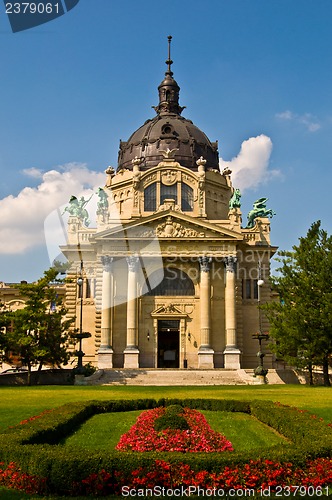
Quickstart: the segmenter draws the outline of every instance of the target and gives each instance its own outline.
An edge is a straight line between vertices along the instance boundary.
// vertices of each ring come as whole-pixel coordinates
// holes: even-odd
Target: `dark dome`
[[[196,162],[202,155],[207,161],[206,168],[211,168],[218,169],[218,154],[217,143],[211,143],[205,134],[190,121],[178,115],[172,114],[159,114],[153,119],[149,120],[135,132],[131,136],[127,142],[120,142],[118,169],[126,168],[132,170],[132,165],[131,161],[137,156],[146,159],[141,166],[142,171],[155,166],[164,159],[161,151],[176,149],[174,156],[175,160],[184,166],[193,170],[197,170]]]
[[[157,113],[156,117],[147,121],[131,135],[127,142],[120,141],[118,164],[118,171],[124,168],[132,170],[132,160],[136,157],[145,159],[140,167],[142,171],[158,165],[164,158],[162,151],[177,149],[174,153],[173,158],[184,166],[193,170],[197,170],[196,162],[201,156],[207,160],[206,168],[219,169],[218,146],[217,142],[211,143],[207,136],[189,120],[182,117],[181,113],[183,109],[179,104],[179,94],[180,88],[174,79],[171,67],[170,53],[167,61],[168,67],[164,79],[158,87],[159,95],[159,105],[154,108]],[[171,38],[169,36],[169,48]]]

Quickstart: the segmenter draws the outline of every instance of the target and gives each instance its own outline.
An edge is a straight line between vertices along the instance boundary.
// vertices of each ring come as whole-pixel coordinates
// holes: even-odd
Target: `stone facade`
[[[276,249],[270,245],[270,222],[268,218],[257,218],[252,229],[241,228],[241,212],[239,208],[228,209],[233,190],[229,173],[206,169],[201,164],[195,173],[172,159],[166,159],[147,171],[140,171],[137,161],[134,169],[117,172],[104,188],[107,198],[106,208],[99,214],[97,228],[86,228],[78,217],[70,216],[68,223],[68,244],[62,250],[72,265],[68,276],[73,279],[67,286],[67,306],[71,314],[79,318],[80,303],[83,299],[83,330],[93,333],[91,339],[84,340],[85,361],[90,361],[100,368],[224,368],[253,368],[257,366],[257,342],[251,336],[259,330],[258,295],[258,277],[263,278],[264,283],[260,288],[260,301],[265,302],[271,300],[269,277],[270,259]],[[78,297],[76,282],[83,259],[83,298]],[[159,198],[164,186],[173,186],[174,198]],[[265,367],[272,367],[272,355],[266,355]],[[261,317],[262,329],[268,331],[266,320]],[[153,200],[145,200],[145,196],[150,196],[153,184]]]

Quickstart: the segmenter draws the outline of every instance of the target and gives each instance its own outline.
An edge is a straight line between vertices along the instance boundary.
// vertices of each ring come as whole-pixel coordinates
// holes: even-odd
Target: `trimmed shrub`
[[[177,404],[175,405],[171,405],[166,408],[166,412],[161,416],[156,419],[154,423],[154,430],[159,431],[169,429],[184,430],[188,430],[189,426],[186,420],[182,415],[184,411],[183,407]]]
[[[155,467],[156,461],[161,460],[173,467],[189,467],[195,474],[204,471],[208,473],[219,473],[226,468],[247,467],[253,459],[258,462],[268,460],[274,463],[291,463],[293,468],[304,467],[308,461],[320,457],[330,457],[332,446],[332,429],[321,420],[302,410],[267,401],[259,401],[245,402],[229,400],[206,399],[166,400],[141,399],[126,401],[93,401],[67,404],[39,416],[28,419],[0,434],[0,460],[3,464],[2,469],[13,462],[24,473],[34,477],[47,478],[47,483],[42,485],[52,493],[72,495],[78,491],[74,486],[91,476],[100,474],[103,469],[115,483],[120,470],[123,477],[130,477],[133,471],[142,468],[146,470]],[[171,405],[206,410],[250,413],[254,417],[282,434],[288,439],[288,443],[268,448],[259,449],[254,452],[208,453],[198,453],[192,454],[147,452],[141,453],[110,451],[92,451],[62,446],[61,442],[94,414],[149,409],[164,405],[172,413]]]

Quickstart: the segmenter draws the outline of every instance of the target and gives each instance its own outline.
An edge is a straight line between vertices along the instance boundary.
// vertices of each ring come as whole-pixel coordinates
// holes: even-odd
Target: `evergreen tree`
[[[1,362],[5,360],[7,360],[7,330],[8,328],[11,324],[11,314],[9,309],[4,304],[0,302],[0,360]]]
[[[10,313],[11,327],[6,334],[6,348],[18,355],[22,363],[28,367],[28,384],[31,385],[31,367],[38,365],[39,372],[43,365],[59,366],[67,363],[70,355],[67,349],[68,339],[69,339],[68,330],[73,320],[65,318],[67,312],[60,297],[58,297],[55,285],[63,282],[57,278],[58,272],[54,267],[44,272],[44,276],[35,283],[29,284],[21,284],[16,286],[22,296],[26,298],[25,307]]]
[[[312,371],[314,366],[323,366],[324,385],[330,385],[329,376],[329,361],[332,351],[332,236],[328,236],[327,232],[321,229],[321,221],[314,222],[305,237],[300,238],[298,246],[293,246],[293,251],[289,252],[285,251],[279,253],[282,266],[277,270],[280,274],[272,280],[279,295],[279,301],[261,306],[271,323],[270,334],[275,341],[271,348],[290,365],[309,370],[311,385],[313,381]]]

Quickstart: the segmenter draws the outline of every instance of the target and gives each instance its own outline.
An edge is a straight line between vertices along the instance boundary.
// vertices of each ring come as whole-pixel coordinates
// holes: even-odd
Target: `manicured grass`
[[[101,450],[114,450],[120,439],[121,435],[128,431],[135,422],[141,411],[136,411],[120,412],[95,415],[87,421],[72,435],[65,440],[63,444],[66,446],[78,446],[83,448]]]
[[[276,445],[287,440],[268,427],[249,415],[241,413],[237,413],[206,411],[202,411],[213,429],[225,435],[232,443],[235,450],[240,451],[253,450],[262,447],[268,447]],[[66,446],[77,446],[89,449],[102,450],[106,449],[113,450],[117,445],[122,434],[128,431],[135,422],[141,411],[132,411],[128,412],[124,412],[95,415],[86,422],[71,436],[66,439],[63,444]]]
[[[218,412],[202,410],[201,412],[205,415],[212,429],[216,430],[226,436],[231,442],[235,451],[245,451],[254,450],[258,448],[266,448],[283,443],[287,443],[286,439],[278,434],[272,429],[253,417],[243,413]]]
[[[268,386],[230,386],[186,387],[152,387],[130,386],[94,386],[82,387],[70,386],[6,387],[0,387],[0,430],[16,424],[22,420],[35,415],[46,409],[50,409],[72,401],[104,400],[109,399],[172,398],[214,398],[247,400],[260,399],[276,401],[308,410],[323,418],[328,422],[332,422],[332,388],[289,385]]]
[[[307,410],[325,419],[326,422],[332,422],[332,389],[323,387],[281,385],[275,386],[270,385],[266,386],[225,386],[193,387],[145,387],[133,386],[75,387],[49,386],[27,387],[0,387],[0,430],[16,424],[29,417],[40,414],[43,410],[53,408],[72,401],[105,400],[113,399],[170,398],[210,398],[248,400],[259,399],[276,401]],[[20,492],[6,490],[0,488],[0,499],[16,500],[28,498],[32,499],[38,497],[26,495]],[[243,428],[240,424],[238,432],[240,436],[244,436]],[[235,446],[236,441],[229,435]],[[220,430],[227,435],[228,431]],[[270,498],[275,498],[272,494]]]

